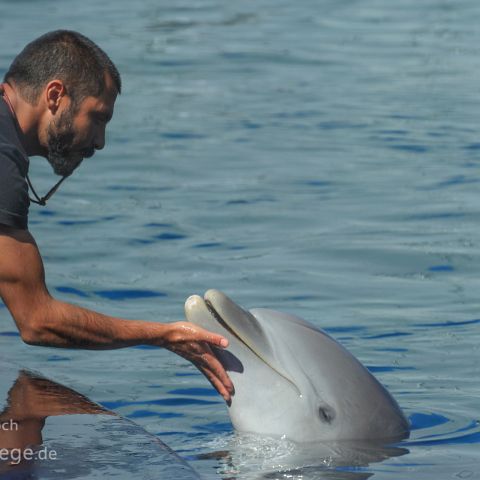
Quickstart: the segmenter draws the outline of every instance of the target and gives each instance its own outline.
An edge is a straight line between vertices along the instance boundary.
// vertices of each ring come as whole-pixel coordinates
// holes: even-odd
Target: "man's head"
[[[38,113],[38,140],[41,154],[46,156],[57,174],[68,175],[80,164],[83,158],[93,155],[94,151],[104,147],[106,124],[111,118],[116,97],[121,90],[121,80],[118,71],[105,52],[85,36],[73,31],[59,30],[44,35],[27,45],[21,53],[16,57],[5,76],[4,81],[15,88],[22,100]]]

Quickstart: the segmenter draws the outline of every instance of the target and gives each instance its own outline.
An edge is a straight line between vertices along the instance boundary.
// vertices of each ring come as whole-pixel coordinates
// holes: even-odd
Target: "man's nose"
[[[96,150],[101,150],[104,148],[105,144],[105,130],[102,130],[97,133],[95,137],[94,146]]]

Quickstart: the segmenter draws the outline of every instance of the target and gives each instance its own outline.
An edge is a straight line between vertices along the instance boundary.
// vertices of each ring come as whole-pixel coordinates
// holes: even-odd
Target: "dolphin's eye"
[[[335,416],[333,409],[332,409],[328,406],[320,406],[318,410],[319,417],[322,422],[326,423],[330,423],[334,420]]]

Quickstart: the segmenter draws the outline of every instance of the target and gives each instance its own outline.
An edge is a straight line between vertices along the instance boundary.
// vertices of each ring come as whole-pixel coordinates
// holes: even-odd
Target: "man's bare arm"
[[[230,403],[233,386],[223,367],[211,350],[210,346],[226,347],[228,342],[224,337],[207,331],[187,322],[163,323],[121,319],[105,315],[55,299],[50,294],[46,286],[44,268],[40,253],[32,236],[28,231],[14,229],[0,225],[0,294],[16,323],[22,338],[27,344],[69,348],[102,349],[112,349],[142,344],[153,345],[169,349],[195,364],[200,371],[205,375],[226,401]]]

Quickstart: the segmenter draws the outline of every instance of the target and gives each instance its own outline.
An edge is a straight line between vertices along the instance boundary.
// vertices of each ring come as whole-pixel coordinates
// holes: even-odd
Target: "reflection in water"
[[[10,467],[31,463],[40,454],[39,447],[43,444],[42,431],[47,417],[74,414],[102,414],[115,415],[100,406],[92,402],[84,396],[66,387],[28,371],[21,370],[13,385],[9,390],[5,409],[0,414],[0,472],[4,471]],[[49,458],[53,459],[53,452],[50,458],[44,450],[45,459]]]
[[[136,424],[105,409],[73,390],[33,373],[23,370],[18,371],[0,362],[0,387],[8,374],[15,379],[7,395],[6,406],[0,414],[0,480],[60,480],[81,478],[100,479],[107,477],[137,479],[174,478],[178,480],[190,480],[199,478],[193,469],[155,436],[151,435]]]

